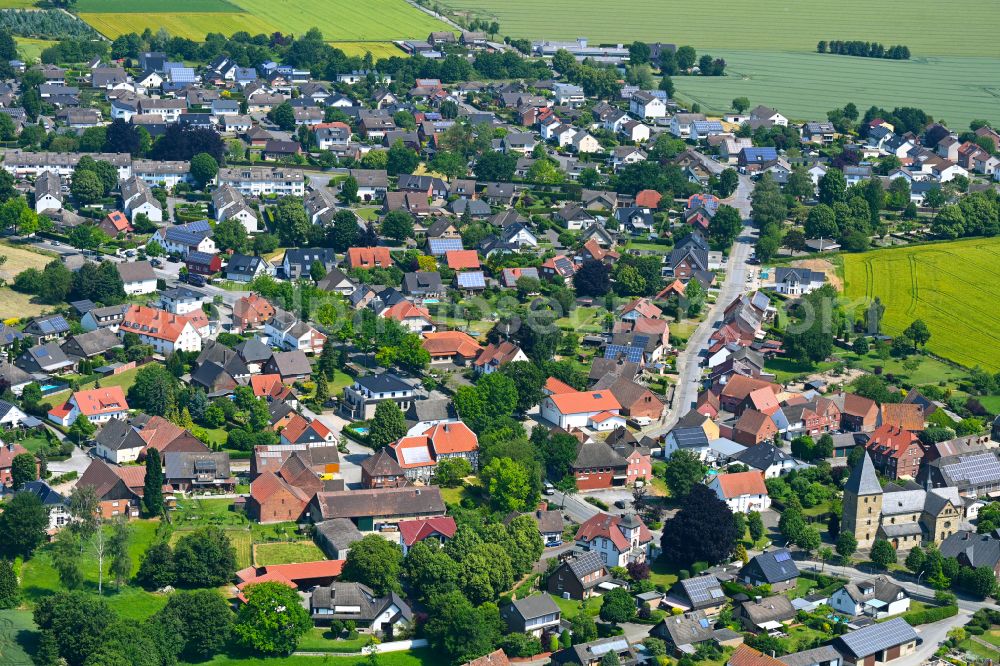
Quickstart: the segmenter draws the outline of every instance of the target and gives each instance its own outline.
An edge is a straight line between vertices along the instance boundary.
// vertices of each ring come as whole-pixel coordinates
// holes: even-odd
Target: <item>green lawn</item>
[[[603,602],[603,597],[599,596],[592,597],[582,602],[577,600],[569,599],[567,600],[555,595],[550,595],[555,603],[558,605],[562,613],[563,618],[567,619],[571,619],[580,613],[582,610],[588,614],[595,617],[599,614],[601,606]]]
[[[126,394],[135,381],[135,376],[142,367],[138,367],[123,372],[119,374],[100,378],[101,387],[106,388],[114,386],[120,386]],[[54,405],[63,404],[70,396],[72,391],[66,390],[46,396],[44,399]],[[81,385],[80,390],[92,389],[96,385],[96,380]]]
[[[49,40],[28,38],[24,37],[15,37],[19,54],[26,62],[31,63],[40,58],[42,51],[58,42]]]
[[[778,358],[776,357],[768,360],[765,364],[765,369],[770,372],[774,373],[778,383],[784,384],[795,378],[817,372],[824,372],[834,367],[836,363],[827,363],[813,364],[807,361],[803,362],[798,361],[788,358]]]
[[[355,640],[341,639],[335,639],[328,628],[322,627],[315,627],[299,640],[298,651],[310,652],[311,651],[320,652],[347,653],[360,652],[362,648],[366,646],[370,640],[370,636],[360,636]]]
[[[6,610],[0,612],[0,662],[6,666],[32,666],[31,654],[35,651],[37,638],[36,627],[29,611]]]
[[[818,639],[826,641],[832,636],[823,632],[812,629],[804,625],[799,625],[786,630],[788,637],[779,639],[784,646],[787,653],[792,653],[807,649]]]
[[[678,574],[678,569],[664,558],[660,557],[650,563],[650,580],[657,585],[663,585],[668,588],[675,584],[679,579]]]
[[[110,562],[105,558],[104,594],[109,604],[124,617],[132,619],[143,619],[160,609],[166,602],[166,597],[149,593],[139,588],[126,585],[119,591],[115,589],[114,582],[107,572]],[[52,563],[51,546],[47,545],[36,551],[34,556],[23,565],[21,583],[24,599],[30,605],[39,599],[63,590]],[[136,520],[131,522],[132,534],[129,551],[132,562],[132,575],[137,571],[143,555],[148,547],[155,539],[158,521]],[[81,555],[81,567],[84,577],[84,589],[96,592],[98,584],[98,563],[96,554],[92,547],[86,547]]]
[[[1000,252],[1000,238],[966,240],[913,247],[881,250],[844,256],[845,295],[861,306],[878,295],[886,306],[883,327],[888,334],[898,334],[915,319],[921,318],[932,332],[927,347],[930,351],[967,367],[979,366],[995,372],[1000,370],[1000,357],[994,351],[1000,343],[1000,313],[996,306],[1000,301],[1000,283],[995,278],[997,257]]]
[[[982,659],[992,659],[994,662],[1000,659],[1000,650],[992,650],[981,644],[972,640],[971,638],[969,638],[959,643],[959,647]]]
[[[296,542],[281,542],[258,544],[254,546],[254,562],[256,566],[309,562],[327,559],[322,551],[312,541],[300,541]]]

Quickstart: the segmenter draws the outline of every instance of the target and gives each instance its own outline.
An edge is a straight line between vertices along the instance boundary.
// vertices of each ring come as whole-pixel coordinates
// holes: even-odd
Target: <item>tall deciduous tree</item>
[[[681,508],[675,516],[664,524],[661,545],[665,554],[672,560],[684,566],[699,561],[715,563],[724,561],[731,556],[738,536],[733,515],[728,506],[716,496],[714,492],[706,486],[699,484],[694,486],[684,500]]]
[[[302,604],[297,592],[283,583],[266,582],[250,585],[244,591],[247,601],[240,606],[233,627],[234,633],[245,645],[265,654],[274,655],[287,655],[294,651],[300,638],[313,626],[308,612]]]
[[[362,583],[372,588],[376,595],[384,595],[391,591],[399,591],[402,568],[402,552],[396,545],[377,535],[369,535],[352,545],[345,562],[342,577],[346,580]]]
[[[405,417],[395,402],[389,400],[378,403],[369,427],[368,437],[370,445],[377,450],[389,445],[405,435],[407,431]]]
[[[37,496],[31,492],[16,493],[7,503],[0,517],[0,533],[3,537],[0,541],[0,547],[5,555],[28,557],[46,540],[48,524],[48,511]]]

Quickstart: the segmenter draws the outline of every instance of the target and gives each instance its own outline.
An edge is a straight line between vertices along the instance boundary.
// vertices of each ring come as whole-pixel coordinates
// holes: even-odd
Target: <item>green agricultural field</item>
[[[367,53],[371,53],[375,60],[405,55],[401,49],[391,42],[344,41],[331,41],[330,45],[343,51],[346,55],[363,57]]]
[[[498,20],[502,34],[533,39],[570,40],[584,36],[601,43],[629,43],[636,39],[691,45],[700,50],[740,49],[764,51],[787,50],[812,51],[820,39],[873,40],[888,44],[906,44],[915,56],[935,54],[996,56],[995,29],[1000,22],[1000,3],[963,0],[941,3],[930,0],[887,0],[878,6],[892,21],[858,20],[871,11],[871,4],[860,0],[846,0],[838,4],[835,13],[824,0],[760,0],[750,5],[717,5],[707,12],[704,5],[678,0],[620,0],[612,6],[602,0],[554,0],[544,3],[527,0],[441,0],[447,8]],[[976,16],[976,21],[955,20],[962,16]]]
[[[314,27],[320,30],[327,41],[386,41],[409,38],[426,38],[431,31],[448,29],[444,24],[411,6],[403,0],[369,0],[365,2],[357,2],[353,0],[293,0],[286,2],[275,2],[271,0],[235,0],[235,4],[245,11],[275,26],[284,33],[302,34]]]
[[[300,541],[294,542],[263,543],[254,545],[254,562],[256,566],[276,565],[318,561],[327,559],[323,552],[312,541]]]
[[[159,0],[132,0],[127,3],[123,3],[119,0],[78,0],[73,8],[77,11],[83,13],[162,13],[166,11],[170,13],[241,12],[239,8],[226,0],[172,0],[167,5]]]
[[[927,350],[968,367],[980,366],[993,372],[1000,371],[1000,359],[995,352],[1000,340],[1000,285],[995,278],[995,269],[1000,256],[1000,238],[973,239],[905,248],[880,250],[859,254],[844,255],[845,292],[847,297],[860,303],[868,302],[878,295],[886,307],[883,328],[889,334],[898,334],[915,319],[921,318],[933,333]]]
[[[32,662],[31,655],[35,650],[37,639],[36,628],[31,613],[27,611],[6,610],[0,612],[0,662],[6,666],[31,666]]]
[[[908,61],[891,61],[813,53],[747,51],[712,51],[727,62],[727,77],[673,77],[680,98],[700,104],[703,111],[720,114],[729,110],[732,98],[745,96],[754,104],[763,104],[779,109],[790,118],[805,120],[825,119],[827,111],[852,101],[862,110],[874,105],[890,108],[905,105],[920,107],[937,119],[945,119],[954,127],[964,127],[974,118],[1000,119],[996,98],[1000,91],[1000,57],[917,57]]]

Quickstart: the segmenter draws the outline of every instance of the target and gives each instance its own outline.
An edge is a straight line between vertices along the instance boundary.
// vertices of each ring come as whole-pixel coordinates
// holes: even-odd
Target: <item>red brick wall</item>
[[[293,521],[300,519],[307,505],[296,497],[283,493],[276,493],[270,497],[262,504],[252,497],[248,500],[247,504],[250,515],[261,523]]]
[[[600,473],[580,472],[576,472],[576,484],[579,490],[588,490],[606,488],[610,488],[613,483],[613,473],[609,471]],[[584,480],[580,477],[586,477]]]

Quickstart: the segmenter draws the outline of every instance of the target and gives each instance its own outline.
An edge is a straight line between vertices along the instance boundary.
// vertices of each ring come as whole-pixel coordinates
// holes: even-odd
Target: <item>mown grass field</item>
[[[712,51],[727,61],[727,77],[673,77],[679,97],[700,104],[704,112],[721,114],[729,110],[733,98],[745,96],[754,104],[764,104],[779,109],[788,117],[801,120],[825,119],[827,111],[852,101],[862,110],[874,105],[892,108],[899,105],[916,106],[956,127],[965,127],[972,118],[992,118],[1000,120],[997,109],[997,96],[1000,92],[1000,58],[995,57],[917,57],[908,61],[891,61],[813,53],[745,51]]]
[[[21,37],[14,37],[17,44],[18,52],[21,58],[27,62],[33,62],[40,57],[42,51],[58,42],[54,41]]]
[[[1000,22],[1000,3],[967,0],[939,3],[928,0],[885,0],[878,9],[893,18],[889,21],[858,20],[872,9],[864,0],[844,0],[833,12],[824,0],[760,0],[750,5],[729,4],[715,5],[709,12],[704,5],[676,0],[620,0],[612,6],[602,0],[553,0],[544,4],[528,0],[441,0],[447,8],[469,12],[473,16],[497,18],[503,34],[536,39],[570,40],[583,36],[595,42],[629,43],[636,39],[694,45],[699,51],[707,49],[788,50],[813,50],[820,39],[873,40],[887,44],[906,44],[916,56],[932,54],[974,55],[996,55],[995,28]],[[972,22],[956,19],[964,15],[977,17]]]
[[[198,12],[240,12],[239,8],[227,0],[172,0],[167,5],[159,0],[131,0],[127,3],[123,3],[119,0],[78,0],[73,8],[82,13],[160,13],[167,10],[171,13]]]
[[[312,541],[264,543],[254,545],[254,566],[276,565],[318,561],[327,559],[323,552]]]
[[[932,335],[927,347],[932,352],[968,367],[979,366],[994,372],[1000,370],[1000,358],[995,351],[1000,343],[1000,284],[994,274],[1000,255],[1000,238],[973,239],[905,248],[881,250],[844,256],[845,295],[860,303],[868,302],[878,295],[886,307],[883,328],[889,334],[899,333],[915,319],[920,318],[929,326]]]
[[[324,39],[332,41],[384,41],[408,38],[426,38],[431,31],[448,29],[445,25],[401,0],[368,0],[362,3],[351,0],[292,0],[285,2],[275,2],[271,0],[235,0],[235,4],[245,11],[274,25],[284,33],[303,34],[311,28],[316,27],[323,33]]]
[[[405,55],[401,49],[391,42],[342,41],[331,41],[330,45],[343,51],[346,55],[363,57],[365,54],[370,52],[375,60],[397,56],[401,56]]]

